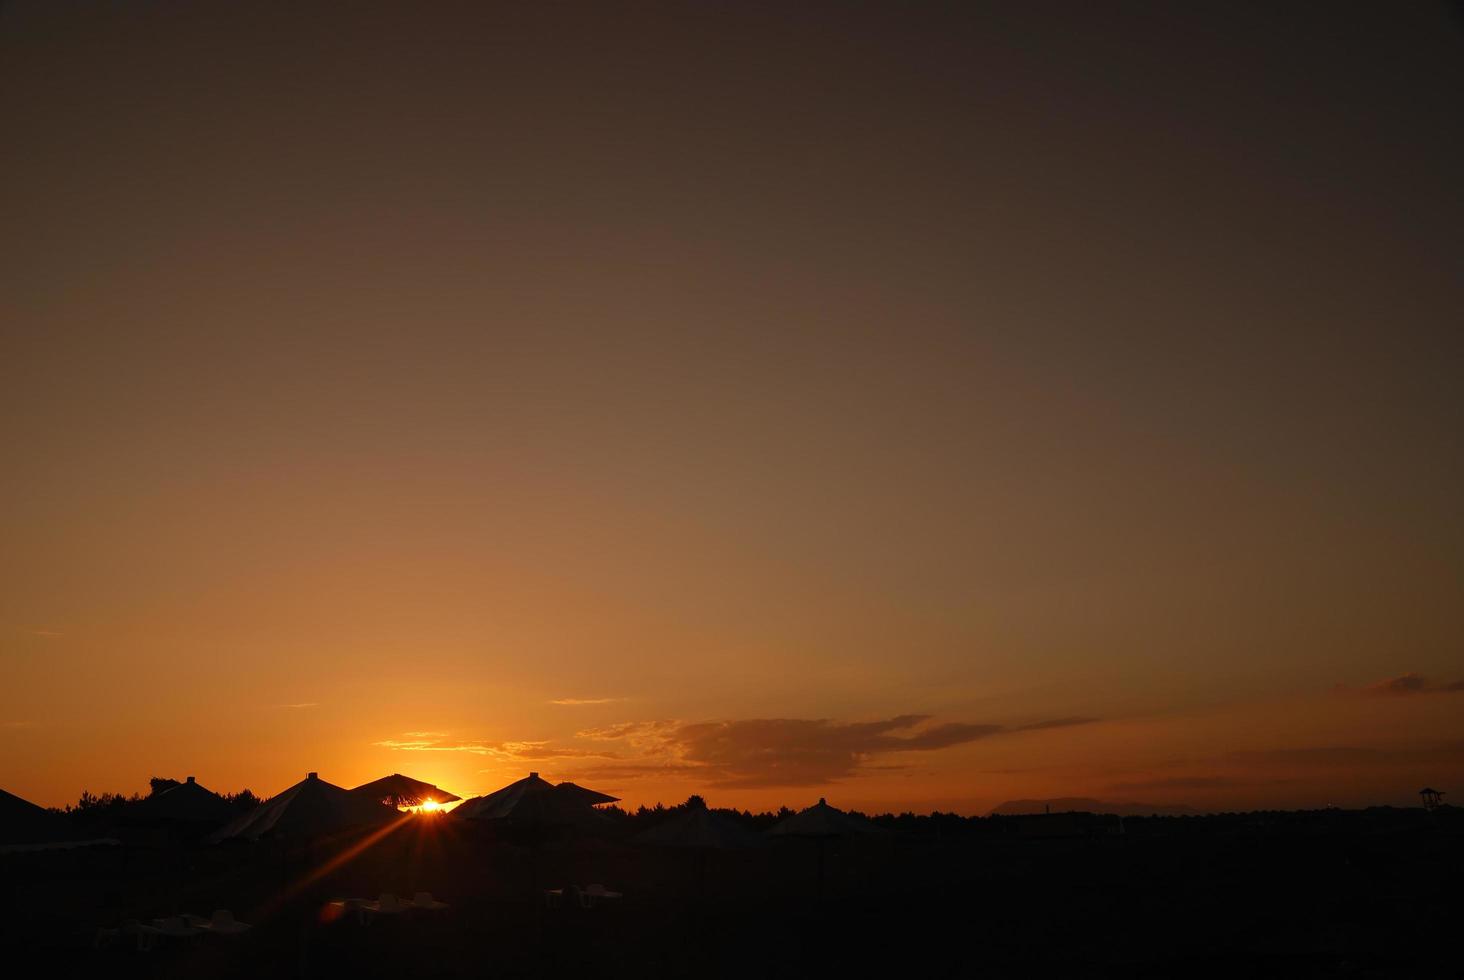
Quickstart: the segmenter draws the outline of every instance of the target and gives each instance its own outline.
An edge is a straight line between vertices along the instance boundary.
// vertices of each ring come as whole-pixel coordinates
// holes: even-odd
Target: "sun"
[[[438,811],[441,805],[436,801],[432,799],[426,799],[420,806],[420,811],[430,813]]]

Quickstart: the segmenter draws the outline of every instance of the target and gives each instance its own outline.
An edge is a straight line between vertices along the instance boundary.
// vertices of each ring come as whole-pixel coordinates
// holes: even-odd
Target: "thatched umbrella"
[[[484,820],[497,820],[509,816],[525,799],[553,790],[555,785],[540,778],[538,772],[530,772],[528,776],[512,783],[492,793],[469,799],[452,811],[453,816],[461,819]]]
[[[712,812],[700,796],[691,796],[679,813],[673,813],[659,823],[632,838],[633,842],[646,845],[684,849],[696,853],[697,879],[697,891],[699,895],[705,892],[706,865],[709,851],[739,849],[756,847],[764,843],[760,837],[724,815]]]
[[[428,803],[441,804],[458,801],[462,798],[431,784],[399,774],[393,774],[354,788],[351,792],[395,808],[420,806]]]
[[[817,890],[821,897],[824,891],[825,871],[825,850],[827,842],[832,839],[882,835],[886,832],[864,817],[843,811],[829,805],[824,797],[817,803],[778,823],[767,831],[768,836],[774,838],[804,838],[818,840]]]
[[[638,843],[661,846],[708,849],[727,849],[759,846],[761,842],[758,836],[734,821],[709,809],[701,798],[693,796],[678,813],[674,813],[632,839]]]
[[[846,812],[829,805],[824,797],[817,803],[778,823],[767,831],[769,837],[783,836],[817,838],[833,838],[883,834],[885,831],[864,817]]]
[[[397,812],[378,802],[322,780],[312,771],[306,778],[220,829],[209,838],[216,842],[231,839],[257,840],[263,837],[281,837],[304,838],[354,827],[385,824],[398,816]]]
[[[137,817],[147,820],[161,820],[191,823],[222,823],[234,815],[235,811],[223,798],[197,783],[194,776],[189,775],[184,783],[177,784],[142,801],[137,808]]]
[[[76,834],[61,814],[46,809],[0,789],[0,852],[42,850],[98,845],[116,845],[118,841],[112,838],[83,838]]]
[[[53,841],[65,836],[63,822],[60,816],[6,791],[0,790],[0,845],[25,845]]]
[[[618,802],[620,798],[582,787],[570,781],[566,781],[557,784],[556,791],[585,805],[593,806]]]

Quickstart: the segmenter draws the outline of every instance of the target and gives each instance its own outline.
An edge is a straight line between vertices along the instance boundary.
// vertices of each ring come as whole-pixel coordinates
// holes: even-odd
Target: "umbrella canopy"
[[[462,818],[478,820],[494,820],[506,818],[528,798],[554,790],[554,785],[542,779],[537,772],[531,772],[528,776],[487,795],[471,798],[452,811],[453,815]]]
[[[64,817],[0,789],[0,852],[45,850],[106,844],[115,845],[119,842],[111,838],[82,838],[69,825]]]
[[[455,816],[478,821],[500,821],[517,826],[592,826],[604,819],[594,809],[595,804],[615,802],[617,798],[569,783],[554,785],[542,779],[537,772],[531,772],[529,776],[490,794],[468,800],[453,811]]]
[[[620,798],[581,787],[572,782],[566,781],[557,785],[556,790],[587,805],[591,806],[618,802]]]
[[[604,795],[559,784],[548,791],[535,793],[522,798],[506,816],[502,818],[503,822],[516,827],[575,827],[587,829],[602,825],[606,818],[595,809],[590,801]]]
[[[462,798],[432,785],[400,774],[393,774],[354,788],[350,792],[390,806],[418,806],[429,801],[440,804],[457,801]]]
[[[0,789],[0,845],[37,843],[56,840],[66,836],[62,820],[57,814],[48,811],[37,805]]]
[[[817,803],[778,823],[767,831],[769,836],[826,838],[824,837],[849,837],[865,835],[880,834],[884,831],[867,819],[830,806],[823,797]]]
[[[306,778],[224,827],[211,837],[215,842],[235,838],[255,840],[265,836],[303,837],[338,831],[355,826],[386,823],[398,815],[395,811],[375,801],[319,779],[318,774],[311,771]]]
[[[681,812],[670,816],[655,826],[637,835],[633,840],[643,844],[676,847],[722,849],[752,847],[762,843],[760,838],[731,819],[711,811],[698,798],[689,802]]]
[[[196,782],[195,776],[186,776],[186,781],[148,798],[138,805],[138,816],[145,819],[199,822],[222,822],[234,815],[234,810],[225,800]]]

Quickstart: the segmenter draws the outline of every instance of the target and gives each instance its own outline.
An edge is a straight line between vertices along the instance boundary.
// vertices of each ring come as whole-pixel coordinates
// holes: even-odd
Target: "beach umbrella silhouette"
[[[452,811],[454,816],[475,821],[505,821],[522,825],[536,824],[589,825],[598,822],[600,815],[593,809],[594,805],[617,802],[618,798],[567,782],[556,785],[542,779],[538,772],[531,772],[528,776],[487,795],[469,799]]]
[[[603,795],[560,785],[547,791],[535,793],[522,798],[500,821],[509,826],[517,828],[568,828],[591,829],[604,826],[605,816],[594,809],[589,799]]]
[[[645,845],[683,849],[696,853],[698,894],[704,894],[707,859],[709,851],[750,848],[760,846],[762,839],[733,820],[708,808],[700,796],[692,796],[680,810],[671,814],[659,823],[632,838],[633,842]]]
[[[582,787],[570,781],[566,781],[558,784],[556,791],[564,794],[567,798],[571,798],[586,805],[592,806],[619,802],[619,798]]]
[[[441,804],[459,801],[461,797],[443,790],[436,786],[398,773],[378,779],[354,788],[349,791],[395,808],[420,806],[430,801],[436,804]]]
[[[778,823],[767,831],[769,837],[802,837],[822,839],[882,834],[886,831],[864,817],[841,810],[828,804],[825,798],[820,798],[817,803]]]
[[[185,782],[173,786],[142,801],[138,806],[138,817],[150,820],[164,820],[203,823],[212,822],[222,823],[234,815],[235,811],[223,798],[197,783],[195,777],[190,775]]]
[[[595,803],[613,802],[616,798],[568,783],[557,786],[541,778],[538,772],[531,772],[528,776],[485,796],[469,799],[451,812],[454,817],[507,829],[530,845],[531,862],[529,888],[531,892],[538,892],[541,850],[546,837],[568,829],[591,830],[604,825],[604,816],[593,809]]]
[[[454,817],[481,821],[502,819],[508,816],[527,799],[554,790],[554,785],[542,779],[537,772],[530,772],[528,776],[489,794],[468,799],[451,812]]]
[[[673,813],[659,823],[634,837],[635,842],[648,845],[706,849],[732,849],[758,846],[761,842],[759,837],[731,819],[709,809],[700,797],[692,797],[678,813]]]
[[[0,845],[25,845],[56,841],[65,836],[65,828],[61,817],[31,802],[0,789]]]
[[[824,892],[827,841],[834,839],[881,835],[885,832],[866,818],[843,811],[828,804],[825,798],[820,798],[817,803],[778,823],[766,832],[770,838],[803,838],[816,840],[818,845],[817,888],[820,897]]]
[[[84,837],[76,831],[65,817],[0,789],[0,852],[42,850],[101,845],[116,845],[120,842],[114,838]]]
[[[312,771],[306,778],[226,825],[209,838],[215,842],[233,839],[257,840],[266,837],[287,837],[302,838],[339,831],[354,827],[384,824],[399,816],[396,811],[374,800],[322,780]]]

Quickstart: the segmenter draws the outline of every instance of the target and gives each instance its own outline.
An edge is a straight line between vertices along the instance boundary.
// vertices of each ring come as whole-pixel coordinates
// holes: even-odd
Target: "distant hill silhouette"
[[[1186,806],[1127,802],[1111,802],[1088,798],[1055,798],[1051,799],[1027,799],[1006,801],[991,810],[989,815],[1007,815],[1040,814],[1049,810],[1053,813],[1072,812],[1084,812],[1130,816],[1164,815],[1169,816],[1194,815],[1202,812]]]

